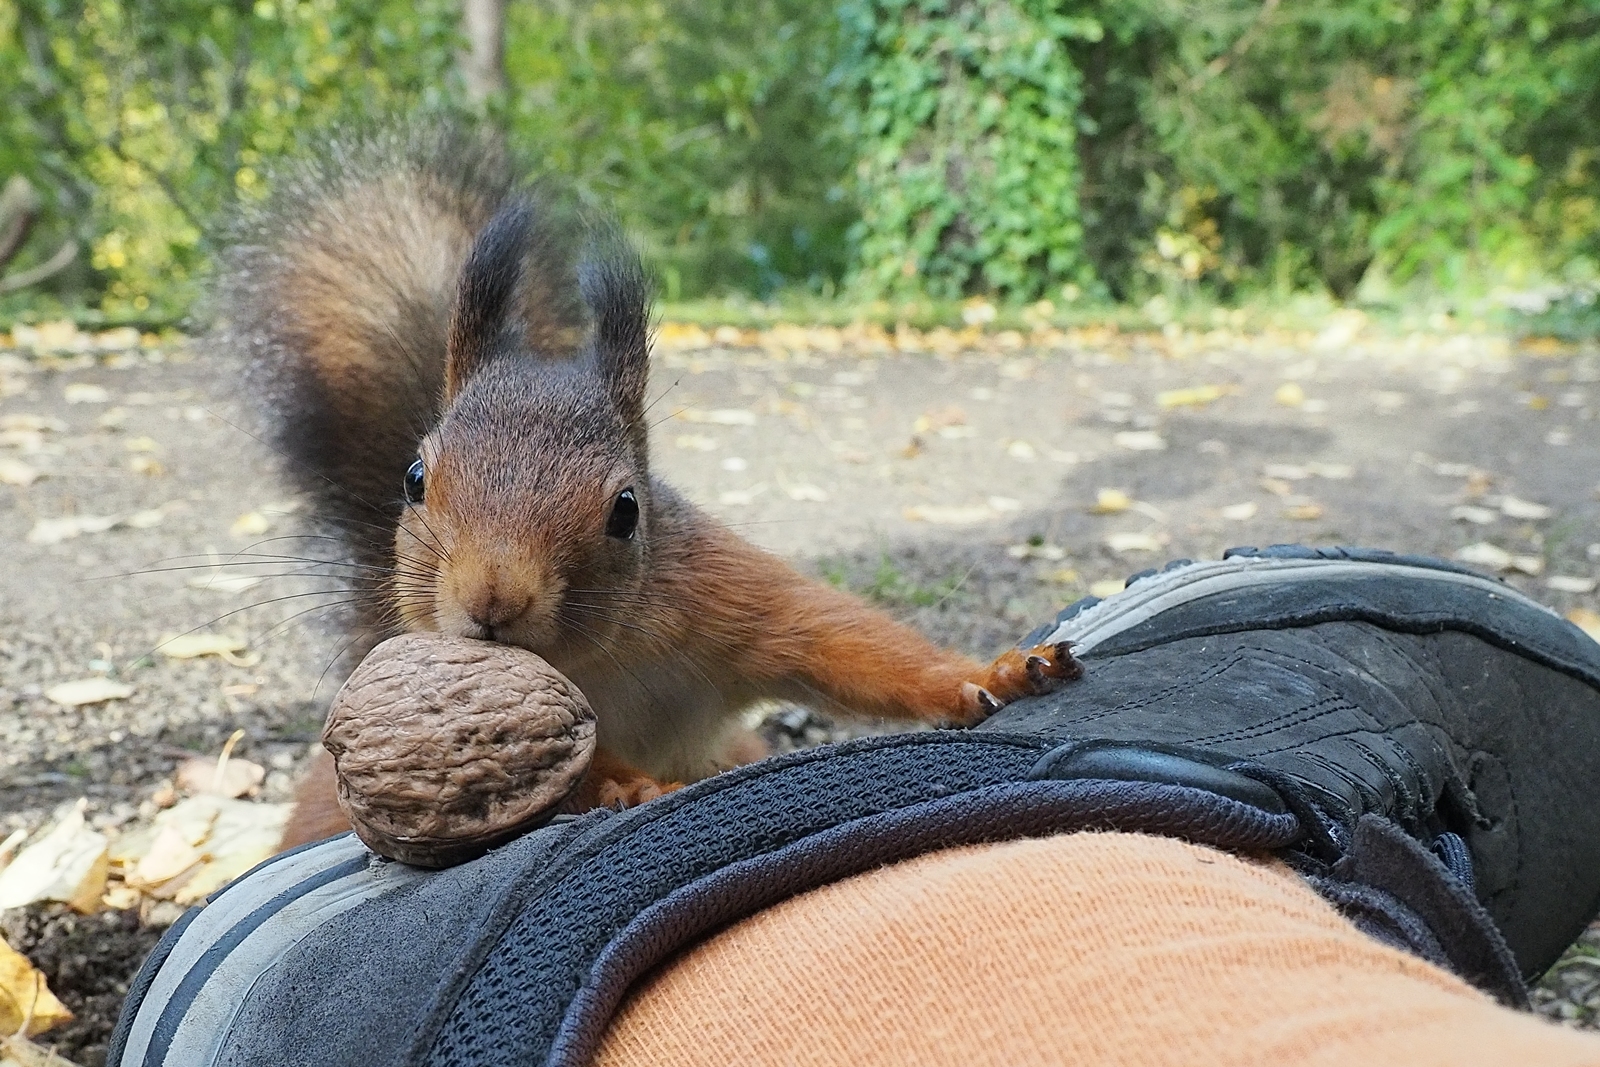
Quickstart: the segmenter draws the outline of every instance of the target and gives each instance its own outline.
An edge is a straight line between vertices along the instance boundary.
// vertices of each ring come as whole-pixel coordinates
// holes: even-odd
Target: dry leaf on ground
[[[1542,573],[1544,566],[1542,558],[1530,555],[1517,555],[1487,542],[1479,542],[1465,547],[1457,551],[1455,558],[1459,561],[1500,571],[1519,571],[1534,577]]]
[[[118,526],[119,518],[112,516],[79,515],[55,519],[42,519],[37,521],[26,536],[28,542],[34,544],[53,544],[85,534],[101,533]]]
[[[133,686],[100,676],[56,684],[43,693],[47,699],[62,706],[74,707],[128,698],[135,692]]]
[[[1259,509],[1255,502],[1244,502],[1237,504],[1225,506],[1218,511],[1222,518],[1235,521],[1244,521],[1253,518]]]
[[[1054,562],[1062,560],[1067,556],[1065,549],[1057,545],[1047,543],[1037,544],[1023,543],[1009,546],[1006,550],[1007,554],[1010,558],[1021,560],[1036,558]]]
[[[1282,513],[1285,518],[1298,521],[1311,521],[1321,518],[1325,511],[1320,505],[1313,503],[1301,503],[1287,506]]]
[[[81,800],[58,824],[33,844],[24,849],[0,873],[0,910],[21,906],[39,901],[59,901],[85,913],[96,911],[105,888],[109,868],[108,841],[103,835],[87,826],[84,819],[85,800]]]
[[[44,975],[35,968],[28,959],[0,938],[0,1034],[35,1036],[71,1019],[73,1014],[49,990]],[[10,1054],[8,1042],[0,1045],[0,1051]]]
[[[1300,407],[1306,401],[1306,394],[1301,386],[1293,382],[1286,382],[1278,387],[1274,394],[1274,401],[1281,406],[1292,407]]]
[[[1593,639],[1600,643],[1600,614],[1585,608],[1577,608],[1567,613],[1566,618],[1577,626]]]
[[[252,666],[258,661],[258,657],[237,655],[247,648],[246,640],[231,635],[203,633],[164,636],[156,649],[164,656],[175,659],[190,659],[208,656],[217,656],[236,666]]]
[[[0,458],[0,484],[4,484],[22,487],[29,486],[41,476],[37,469],[21,461],[7,458]]]
[[[728,506],[746,506],[754,502],[767,488],[765,484],[760,484],[749,489],[725,491],[719,494],[719,503]]]
[[[1496,522],[1500,517],[1500,513],[1488,508],[1472,505],[1459,505],[1451,509],[1450,516],[1453,520],[1462,521],[1479,525],[1487,525]]]
[[[175,777],[177,787],[191,794],[209,794],[231,798],[256,794],[265,778],[265,768],[248,760],[233,758],[234,747],[247,735],[243,729],[238,729],[230,736],[217,759],[196,757],[185,760],[177,769]]]
[[[259,576],[227,571],[219,568],[208,573],[192,576],[187,580],[186,585],[190,588],[234,594],[246,591],[260,584],[264,579]]]
[[[235,537],[246,538],[260,535],[266,533],[270,528],[270,521],[258,511],[252,511],[243,514],[236,518],[230,527],[230,534]]]
[[[63,398],[67,404],[100,404],[108,402],[110,398],[110,392],[104,387],[87,383],[73,383],[66,386],[63,390]]]
[[[923,413],[913,422],[913,432],[919,434],[967,425],[968,417],[964,410],[956,406],[949,406],[942,409]]]
[[[1552,575],[1546,579],[1546,586],[1555,591],[1578,594],[1586,594],[1595,591],[1598,583],[1595,579],[1577,576],[1559,575]]]
[[[925,522],[938,525],[965,525],[989,521],[998,517],[998,513],[986,505],[967,506],[953,505],[916,505],[905,509],[903,515],[907,520]]]
[[[675,413],[674,417],[686,422],[718,425],[741,426],[755,425],[757,418],[754,412],[744,409],[725,409],[705,410],[686,408]]]
[[[1500,505],[1501,512],[1508,517],[1517,519],[1532,520],[1540,520],[1548,518],[1553,514],[1552,509],[1543,505],[1527,501],[1509,495],[1502,498]]]
[[[1161,551],[1166,541],[1157,535],[1146,532],[1125,532],[1110,534],[1104,539],[1107,546],[1113,551],[1120,553]]]
[[[1104,599],[1122,591],[1127,586],[1124,579],[1106,579],[1091,583],[1089,589],[1090,595]]]
[[[127,884],[157,898],[170,899],[181,905],[195,902],[273,853],[292,805],[265,804],[201,794],[184,800],[156,816],[152,826],[119,839],[111,854],[124,871]]]
[[[1133,506],[1133,499],[1124,491],[1117,488],[1098,488],[1096,502],[1088,509],[1091,514],[1106,515],[1119,514],[1128,510]]]
[[[25,413],[0,416],[0,431],[23,431],[65,433],[69,428],[68,424],[57,417]]]
[[[1278,496],[1288,496],[1294,492],[1294,486],[1289,482],[1280,478],[1265,477],[1260,480],[1259,485],[1268,492]]]
[[[0,1039],[0,1067],[77,1067],[77,1065],[63,1057],[52,1048],[44,1048],[20,1035]]]
[[[1156,402],[1159,407],[1165,409],[1189,406],[1204,406],[1234,391],[1231,387],[1212,385],[1202,385],[1193,387],[1164,391],[1157,394]]]
[[[1154,431],[1123,431],[1115,434],[1112,439],[1118,447],[1135,451],[1154,451],[1163,450],[1167,447],[1165,439],[1159,434]]]

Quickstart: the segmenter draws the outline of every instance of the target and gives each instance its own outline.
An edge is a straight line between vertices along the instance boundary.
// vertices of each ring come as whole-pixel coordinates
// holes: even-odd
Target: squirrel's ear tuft
[[[507,202],[476,237],[463,268],[450,320],[447,346],[445,393],[447,400],[455,395],[500,344],[507,330],[517,329],[521,318],[517,305],[526,254],[536,235],[537,218],[533,203],[518,197]]]
[[[594,358],[614,405],[630,426],[642,420],[648,376],[651,286],[636,252],[615,229],[601,228],[592,235],[589,252],[579,273],[581,293],[592,317]]]

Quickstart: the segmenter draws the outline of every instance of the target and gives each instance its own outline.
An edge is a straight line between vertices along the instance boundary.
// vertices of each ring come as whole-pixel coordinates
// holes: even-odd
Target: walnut
[[[335,759],[340,804],[362,841],[379,854],[419,866],[441,867],[464,862],[546,821],[585,775],[596,748],[596,717],[579,689],[537,655],[512,646],[429,634],[408,634],[385,641],[370,652],[334,699],[322,740]]]

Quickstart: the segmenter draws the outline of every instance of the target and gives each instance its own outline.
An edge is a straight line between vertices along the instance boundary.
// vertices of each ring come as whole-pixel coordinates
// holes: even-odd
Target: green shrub
[[[923,292],[946,299],[984,290],[1025,298],[1066,282],[1085,283],[1091,279],[1078,203],[1079,172],[1075,147],[1081,97],[1080,78],[1066,51],[1068,41],[1097,38],[1102,30],[1094,19],[1065,16],[1053,0],[845,0],[840,9],[845,41],[839,70],[844,128],[856,150],[855,181],[861,216],[853,231],[858,282],[871,293]]]
[[[1290,4],[1244,0],[1185,6],[1170,0],[1133,0],[1103,7],[1106,35],[1073,48],[1073,59],[1085,73],[1085,110],[1096,131],[1080,142],[1085,165],[1085,220],[1095,264],[1122,296],[1203,284],[1224,297],[1251,290],[1327,289],[1351,297],[1364,278],[1374,296],[1392,282],[1457,293],[1591,270],[1597,253],[1600,123],[1600,8],[1596,0],[1428,0],[1303,0]],[[1196,272],[1181,261],[1198,243],[1209,250]]]

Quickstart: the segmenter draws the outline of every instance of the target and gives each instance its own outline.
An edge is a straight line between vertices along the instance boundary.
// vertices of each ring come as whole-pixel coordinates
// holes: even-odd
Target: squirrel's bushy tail
[[[412,127],[330,138],[314,153],[273,176],[267,201],[242,209],[231,228],[213,292],[216,342],[246,363],[248,387],[267,412],[269,441],[287,459],[286,472],[326,519],[342,530],[369,590],[394,562],[392,537],[402,506],[402,481],[422,435],[439,420],[447,334],[460,271],[476,234],[510,197],[524,195],[508,153],[486,138],[453,129]],[[552,213],[531,237],[516,303],[530,348],[555,353],[576,348],[584,320],[575,260],[581,241]],[[382,628],[376,608],[362,612],[367,623]]]

